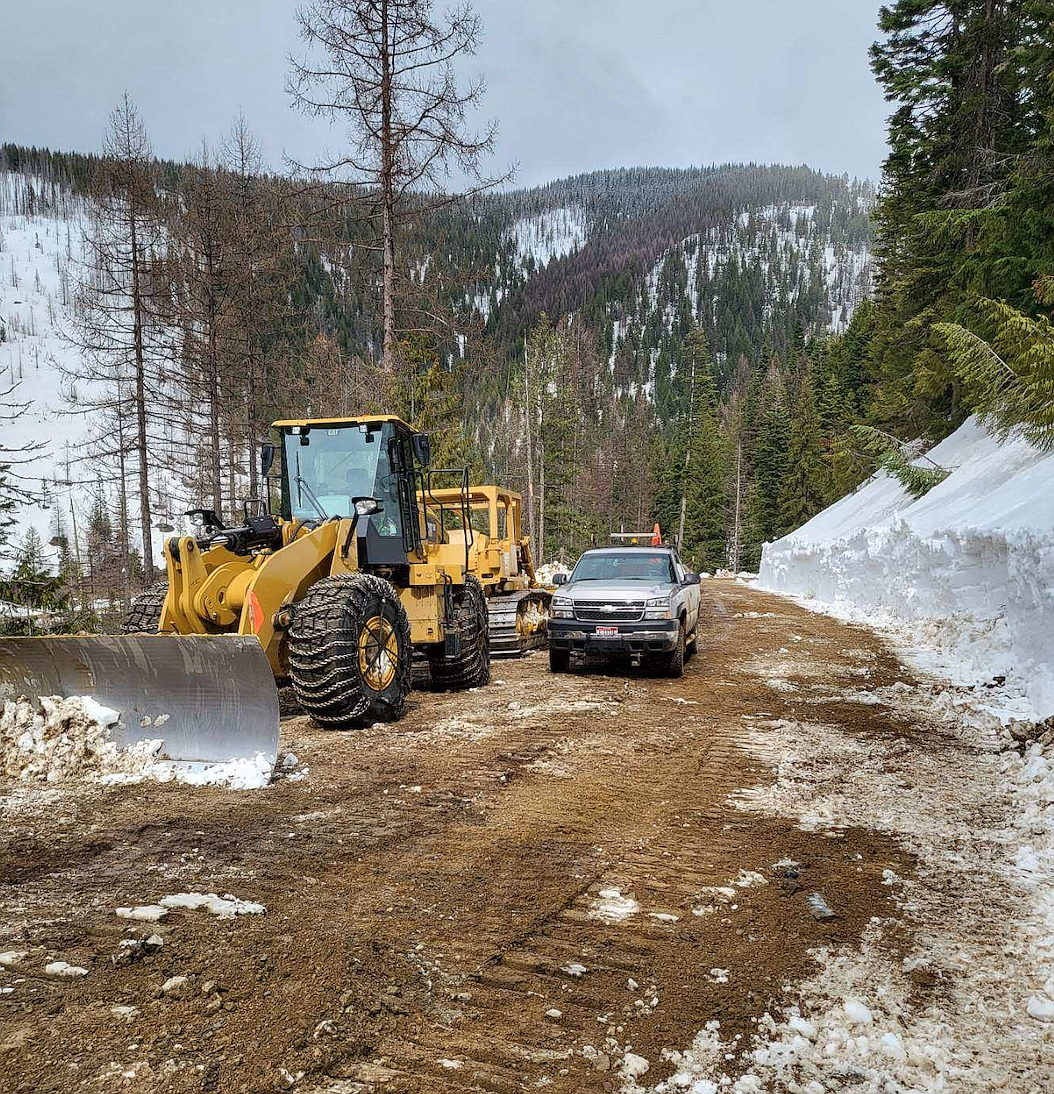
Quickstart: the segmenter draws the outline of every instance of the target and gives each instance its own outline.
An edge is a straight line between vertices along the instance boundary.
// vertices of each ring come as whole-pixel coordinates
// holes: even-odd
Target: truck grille
[[[644,601],[631,601],[614,604],[604,601],[585,601],[577,600],[575,604],[575,616],[578,620],[599,623],[633,622],[638,621],[643,617],[644,607]]]

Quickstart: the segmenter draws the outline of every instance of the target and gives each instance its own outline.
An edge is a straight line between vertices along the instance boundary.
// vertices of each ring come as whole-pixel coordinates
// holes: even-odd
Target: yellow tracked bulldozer
[[[469,570],[480,580],[487,598],[491,656],[519,656],[545,642],[552,591],[539,583],[535,572],[529,538],[522,532],[522,499],[520,494],[494,485],[469,486],[468,495],[469,519]],[[447,535],[451,542],[463,542],[466,533],[455,523],[461,496],[456,488],[435,489],[428,499],[435,505],[443,505],[452,517]]]
[[[278,695],[271,677],[290,683],[303,710],[324,727],[345,728],[400,718],[411,686],[411,660],[414,647],[428,659],[433,685],[446,689],[479,687],[489,680],[490,656],[484,584],[472,572],[473,539],[467,471],[431,468],[429,439],[393,416],[277,421],[278,441],[261,446],[261,473],[267,483],[280,447],[280,509],[274,516],[267,501],[246,502],[243,524],[228,528],[212,510],[192,511],[200,532],[169,538],[164,547],[168,580],[135,600],[120,636],[0,639],[0,697],[87,694],[122,713],[117,742],[123,746],[144,738],[163,738],[163,756],[177,762],[202,763],[277,753]],[[443,502],[432,496],[437,475],[460,482],[443,490]]]

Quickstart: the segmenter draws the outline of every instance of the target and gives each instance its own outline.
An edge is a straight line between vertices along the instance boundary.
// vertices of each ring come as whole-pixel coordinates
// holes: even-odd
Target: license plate
[[[614,626],[598,626],[596,630],[597,636],[618,636],[619,632],[619,628]]]

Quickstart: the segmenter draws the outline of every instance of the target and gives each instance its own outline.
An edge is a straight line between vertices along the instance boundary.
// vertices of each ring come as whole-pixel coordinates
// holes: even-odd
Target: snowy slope
[[[801,291],[810,286],[813,263],[830,311],[829,329],[844,330],[857,306],[871,291],[871,253],[867,245],[832,244],[825,232],[816,225],[816,206],[788,203],[743,212],[728,226],[688,237],[679,244],[686,264],[693,315],[699,319],[700,301],[693,289],[701,266],[711,278],[734,261],[742,268],[759,268],[770,285],[786,284],[788,303],[793,303]],[[656,263],[648,276],[647,289],[653,305],[657,300],[661,273],[669,250]],[[777,302],[773,299],[766,304],[766,314],[771,314]]]
[[[514,223],[509,236],[515,242],[517,258],[522,265],[530,256],[536,268],[547,265],[550,261],[573,253],[583,246],[587,238],[587,223],[584,211],[576,207],[550,209],[536,216],[522,218]]]
[[[48,545],[60,520],[63,532],[72,539],[74,519],[82,530],[94,499],[101,495],[116,513],[117,486],[111,470],[104,481],[98,464],[89,459],[94,449],[92,420],[76,399],[86,395],[88,384],[69,379],[78,371],[78,349],[69,341],[75,285],[83,270],[86,226],[90,211],[84,199],[22,174],[0,171],[0,322],[5,338],[0,343],[0,394],[13,387],[0,406],[0,415],[14,420],[0,420],[3,442],[7,449],[32,448],[26,455],[10,457],[24,486],[40,500],[17,509],[12,539],[15,546],[31,525]],[[156,467],[151,484],[151,507],[158,528],[188,528],[180,515],[193,501],[174,473]],[[184,443],[178,422],[164,422],[155,426],[153,443],[170,453]],[[129,481],[130,535],[133,545],[139,537],[134,481]],[[163,534],[153,536],[155,562],[163,563]],[[54,561],[59,552],[48,551]]]
[[[840,614],[909,631],[915,641],[938,652],[943,667],[964,682],[987,682],[1005,675],[1009,691],[1020,690],[1040,718],[1054,714],[1054,455],[1039,451],[1019,437],[1000,444],[973,418],[927,454],[938,464],[954,471],[920,500],[914,500],[883,472],[779,542],[765,545],[759,581],[767,589],[812,598]]]
[[[47,491],[42,504],[19,510],[17,536],[31,525],[36,527],[46,545],[51,536],[57,510],[69,526],[71,497],[79,507],[87,490],[86,473],[74,463],[87,437],[87,422],[66,397],[72,392],[62,368],[72,364],[74,351],[61,335],[69,315],[71,269],[81,257],[83,208],[81,201],[62,195],[57,205],[38,198],[27,203],[26,187],[33,182],[18,174],[0,173],[0,322],[5,334],[0,346],[0,392],[15,388],[4,401],[15,405],[16,418],[1,423],[5,448],[37,447],[14,469],[33,492]],[[11,407],[0,413],[10,415]]]

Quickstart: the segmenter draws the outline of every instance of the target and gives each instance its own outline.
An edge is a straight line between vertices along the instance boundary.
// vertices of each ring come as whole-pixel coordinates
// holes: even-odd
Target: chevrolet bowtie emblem
[[[615,612],[619,610],[619,606],[611,604],[607,604],[602,607],[602,610],[607,613]]]

